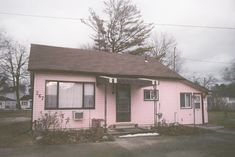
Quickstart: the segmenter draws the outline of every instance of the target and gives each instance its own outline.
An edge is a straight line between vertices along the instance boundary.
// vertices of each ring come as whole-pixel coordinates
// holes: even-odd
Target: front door
[[[128,85],[117,85],[116,100],[116,121],[119,122],[130,122],[131,120],[131,110],[130,101],[131,103],[130,94],[130,86]]]
[[[204,110],[202,110],[203,108],[201,94],[199,93],[195,94],[193,94],[194,102],[193,101],[194,105],[194,114],[195,122],[196,124],[200,124],[203,123],[204,113],[202,111]]]

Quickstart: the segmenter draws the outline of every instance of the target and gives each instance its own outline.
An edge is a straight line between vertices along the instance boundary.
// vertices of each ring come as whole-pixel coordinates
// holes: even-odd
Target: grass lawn
[[[221,125],[225,127],[226,128],[231,128],[235,129],[235,112],[229,112],[227,113],[227,117],[226,117],[224,112],[222,111],[209,111],[208,114],[209,124]]]
[[[3,147],[22,147],[24,146],[33,144],[33,138],[30,133],[30,123],[28,120],[27,122],[23,122],[7,123],[0,123],[0,148]]]
[[[0,118],[4,118],[15,117],[31,117],[31,110],[0,110]]]
[[[22,147],[24,146],[33,144],[33,138],[30,133],[30,128],[31,126],[30,121],[25,121],[23,122],[8,122],[0,123],[0,148],[3,147]],[[31,116],[31,110],[0,110],[0,120],[2,120],[5,118],[9,118],[26,117],[30,118]]]
[[[58,131],[58,130],[50,132],[32,132],[31,129],[31,125],[30,120],[23,121],[7,121],[3,119],[9,118],[26,117],[30,117],[31,113],[31,111],[21,110],[1,110],[0,113],[0,120],[2,120],[2,122],[0,122],[0,148],[21,147],[38,144],[66,144],[77,143],[103,141],[112,141],[113,139],[112,137],[105,133],[103,128],[92,129],[88,130],[75,131]],[[36,141],[35,139],[38,135],[42,139]],[[40,133],[39,135],[36,134]]]

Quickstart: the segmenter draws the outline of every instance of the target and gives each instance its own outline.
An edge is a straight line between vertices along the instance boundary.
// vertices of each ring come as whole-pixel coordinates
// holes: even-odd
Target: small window
[[[158,100],[158,91],[157,89],[155,94],[154,90],[144,90],[144,99],[145,101],[149,101]]]
[[[28,102],[26,101],[22,101],[22,106],[27,106],[28,104]]]
[[[180,93],[180,107],[183,108],[191,108],[191,93]]]
[[[200,105],[201,99],[200,95],[194,95],[193,99],[194,97],[194,104],[196,109],[200,109]]]

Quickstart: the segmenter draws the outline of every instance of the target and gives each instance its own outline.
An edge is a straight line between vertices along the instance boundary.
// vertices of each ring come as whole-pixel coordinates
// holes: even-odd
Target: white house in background
[[[21,97],[20,101],[21,109],[31,109],[32,107],[32,96],[30,95],[23,95],[25,96]]]
[[[223,97],[224,102],[225,101],[227,108],[231,110],[235,110],[235,97]]]
[[[10,101],[8,102],[7,103],[6,108],[15,109],[16,107],[16,97],[15,88],[13,87],[5,87],[5,88],[1,90],[0,95],[0,96],[4,97],[8,100]],[[25,94],[25,89],[26,87],[22,85],[21,87],[20,85],[20,89],[19,94],[20,98],[24,96]]]
[[[16,100],[12,99],[9,98],[4,96],[0,96],[0,109],[14,109],[16,106]]]

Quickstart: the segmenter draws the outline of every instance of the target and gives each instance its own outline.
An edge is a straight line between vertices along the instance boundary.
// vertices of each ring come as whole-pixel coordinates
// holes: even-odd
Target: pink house
[[[96,51],[66,48],[38,45],[32,44],[29,61],[29,69],[32,75],[33,87],[33,121],[40,118],[40,112],[60,112],[65,114],[65,117],[69,117],[70,121],[67,127],[72,128],[90,128],[94,119],[102,119],[105,127],[114,127],[120,125],[133,125],[141,127],[148,127],[158,123],[202,124],[208,122],[207,105],[207,90],[190,82],[152,58],[145,58],[141,56],[128,55],[124,54],[115,54]]]

